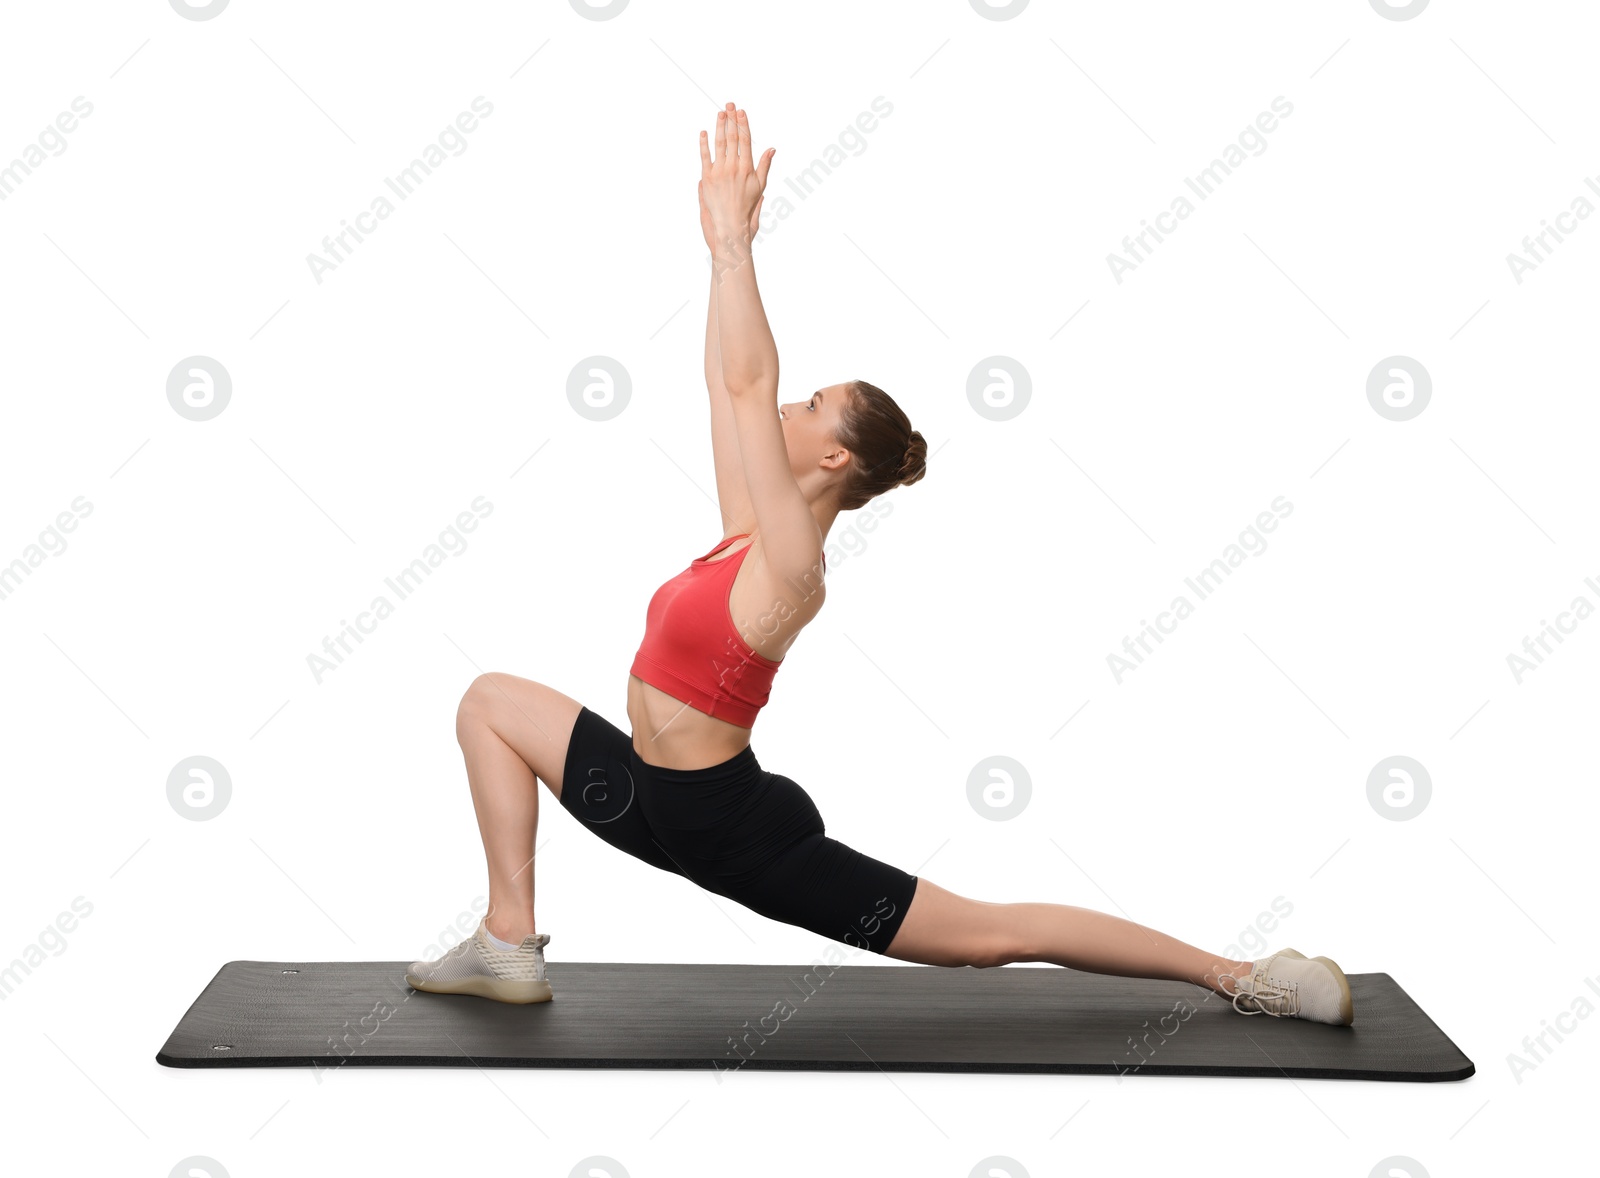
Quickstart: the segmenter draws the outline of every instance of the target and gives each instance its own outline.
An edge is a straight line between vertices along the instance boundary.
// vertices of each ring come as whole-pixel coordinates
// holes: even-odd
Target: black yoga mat
[[[404,981],[405,962],[232,962],[223,966],[185,1015],[155,1058],[171,1067],[408,1066],[757,1069],[1251,1076],[1427,1082],[1466,1079],[1475,1067],[1388,974],[1350,974],[1356,1024],[1342,1027],[1233,1012],[1226,1000],[1182,983],[1116,978],[1053,967],[797,966],[554,962],[549,968],[553,1001],[512,1006],[476,997],[415,992]]]

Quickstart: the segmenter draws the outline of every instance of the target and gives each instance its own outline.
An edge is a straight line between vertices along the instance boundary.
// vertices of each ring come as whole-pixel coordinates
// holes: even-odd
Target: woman
[[[701,132],[700,222],[714,261],[705,350],[717,488],[726,527],[722,542],[656,591],[648,607],[646,633],[631,668],[627,707],[631,736],[553,687],[504,674],[478,676],[462,699],[456,725],[489,868],[489,909],[474,935],[436,961],[414,963],[406,980],[420,991],[472,994],[518,1004],[551,998],[543,953],[550,935],[535,932],[531,849],[535,843],[539,779],[578,820],[612,845],[767,916],[888,957],[930,965],[987,967],[1037,960],[1100,974],[1181,980],[1226,996],[1239,1011],[1349,1025],[1353,1018],[1348,983],[1336,963],[1287,950],[1254,963],[1221,958],[1132,922],[1090,910],[1051,903],[989,903],[966,898],[832,840],[808,794],[792,779],[761,769],[749,744],[752,725],[787,650],[825,602],[823,542],[837,515],[925,474],[926,443],[884,391],[858,380],[829,386],[801,401],[777,404],[778,357],[758,292],[750,253],[773,149],[754,165],[747,116],[730,103],[717,117],[714,160]]]

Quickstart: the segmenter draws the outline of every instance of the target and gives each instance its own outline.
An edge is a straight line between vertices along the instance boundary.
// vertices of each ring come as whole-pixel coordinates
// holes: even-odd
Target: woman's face
[[[839,384],[817,390],[804,400],[779,404],[779,413],[792,468],[798,477],[815,468],[823,456],[840,452],[836,430],[849,395],[849,385]]]

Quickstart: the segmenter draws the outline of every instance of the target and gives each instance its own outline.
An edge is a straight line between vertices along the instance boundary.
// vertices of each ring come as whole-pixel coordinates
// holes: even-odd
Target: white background
[[[967,1173],[995,1154],[1038,1176],[1111,1161],[1135,1172],[1274,1170],[1359,1177],[1398,1154],[1438,1175],[1507,1173],[1576,1138],[1600,1043],[1592,1017],[1519,1078],[1507,1063],[1600,974],[1592,913],[1597,620],[1585,621],[1519,685],[1506,658],[1600,576],[1595,530],[1594,217],[1518,283],[1505,260],[1598,176],[1590,6],[1434,3],[1413,20],[1385,20],[1364,0],[1313,5],[1030,5],[1011,20],[983,20],[968,3],[632,4],[614,20],[586,20],[563,2],[439,6],[238,1],[204,22],[146,3],[7,6],[0,86],[0,161],[15,157],[81,95],[94,110],[0,205],[4,415],[0,436],[0,564],[19,558],[80,495],[93,511],[0,604],[7,795],[0,959],[19,958],[79,895],[93,910],[0,1004],[12,1169],[163,1174],[186,1155],[215,1157],[233,1176],[479,1168],[557,1174],[600,1154],[634,1174]],[[153,1056],[193,998],[226,960],[411,960],[485,891],[481,851],[452,724],[460,693],[481,669],[545,680],[625,727],[625,678],[652,590],[719,537],[701,364],[708,267],[697,221],[698,135],[728,98],[749,110],[757,149],[777,146],[757,266],[790,397],[857,376],[887,388],[930,441],[929,474],[850,550],[846,514],[830,536],[830,604],[791,654],[753,737],[762,764],[805,785],[837,838],[969,896],[1103,907],[1220,951],[1281,896],[1294,910],[1264,940],[1395,977],[1478,1066],[1459,1084],[828,1074],[425,1070],[165,1070]],[[543,796],[537,917],[560,961],[805,963],[827,947],[606,847]],[[494,506],[468,543],[320,684],[306,659],[481,494]],[[1280,495],[1294,507],[1256,554],[1119,685],[1106,659]],[[480,95],[494,114],[320,284],[305,260]],[[1106,261],[1281,95],[1294,113],[1122,283]],[[234,791],[218,818],[186,822],[166,800],[167,772],[192,754],[220,760]],[[597,353],[628,369],[633,400],[613,421],[586,421],[566,401],[568,372]],[[212,421],[185,420],[166,401],[167,373],[197,353],[227,367],[233,399]],[[1418,818],[1388,821],[1367,800],[1368,771],[1396,753],[1426,765],[1434,794]],[[1419,417],[1395,423],[1367,403],[1367,373],[1397,353],[1426,366],[1434,394]],[[967,773],[991,754],[1020,760],[1033,786],[1023,814],[996,823],[968,804]],[[967,375],[995,354],[1027,369],[1032,401],[1007,422],[974,411]],[[882,96],[894,108],[805,199],[786,187]]]

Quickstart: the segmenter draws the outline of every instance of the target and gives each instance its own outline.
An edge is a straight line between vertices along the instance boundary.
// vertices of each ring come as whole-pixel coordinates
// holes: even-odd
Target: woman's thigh
[[[1010,905],[976,900],[951,892],[921,877],[912,900],[885,955],[892,958],[927,965],[992,967],[1019,960],[1031,960],[1019,945],[1009,917]]]
[[[493,672],[482,674],[472,681],[459,704],[457,719],[458,739],[470,739],[472,726],[485,724],[531,768],[559,799],[562,793],[571,734],[582,705],[576,700],[547,685],[510,674]]]
[[[642,791],[649,789],[649,782],[635,778],[636,763],[631,736],[589,708],[583,707],[575,717],[562,770],[564,784],[558,795],[562,807],[604,842],[662,870],[683,876],[688,874],[665,848],[648,821],[641,801]]]
[[[783,775],[773,774],[770,781],[776,805],[772,809],[789,820],[775,822],[771,809],[767,818],[774,830],[804,831],[786,838],[782,847],[773,849],[763,870],[755,879],[723,893],[765,916],[874,953],[885,954],[905,918],[918,888],[917,877],[826,835],[820,814],[802,787]]]

